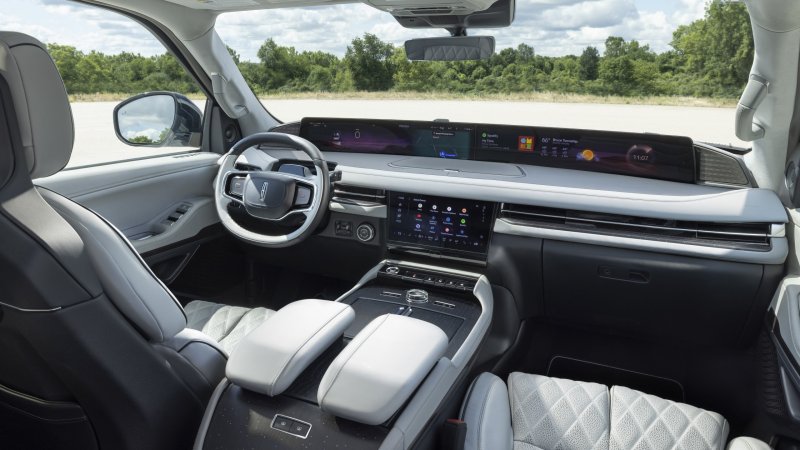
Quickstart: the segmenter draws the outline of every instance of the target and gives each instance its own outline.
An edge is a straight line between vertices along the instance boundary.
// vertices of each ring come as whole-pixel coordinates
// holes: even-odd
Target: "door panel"
[[[59,193],[97,212],[113,224],[132,240],[134,247],[141,253],[151,253],[196,236],[200,231],[219,222],[213,200],[213,180],[217,172],[219,154],[197,152],[67,170],[47,178],[34,180],[36,184]]]
[[[796,423],[800,423],[800,277],[787,277],[781,284],[779,291],[774,298],[770,307],[769,325],[772,339],[775,345],[780,367],[780,381],[784,397],[785,413]]]

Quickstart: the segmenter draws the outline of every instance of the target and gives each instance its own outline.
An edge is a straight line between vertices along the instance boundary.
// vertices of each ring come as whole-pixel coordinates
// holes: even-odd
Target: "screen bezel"
[[[391,208],[395,196],[399,195],[429,197],[434,197],[444,199],[452,199],[453,201],[476,202],[486,203],[489,207],[489,213],[487,235],[485,251],[481,252],[451,249],[438,246],[418,244],[390,239],[393,221],[392,223],[387,214],[386,224],[384,232],[387,248],[391,251],[397,251],[417,253],[427,255],[432,255],[470,261],[487,262],[489,251],[494,234],[494,227],[498,212],[499,206],[497,202],[448,196],[398,191],[387,191],[387,208]]]

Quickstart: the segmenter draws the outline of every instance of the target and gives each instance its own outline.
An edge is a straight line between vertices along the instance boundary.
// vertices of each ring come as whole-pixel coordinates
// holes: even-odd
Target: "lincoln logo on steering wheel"
[[[261,188],[260,193],[260,200],[263,202],[267,193],[269,183],[266,181],[264,181]]]

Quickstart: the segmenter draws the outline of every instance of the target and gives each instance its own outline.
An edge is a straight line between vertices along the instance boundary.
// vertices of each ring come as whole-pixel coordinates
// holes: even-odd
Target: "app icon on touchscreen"
[[[534,147],[534,136],[520,136],[518,139],[518,150],[524,152],[532,152]]]

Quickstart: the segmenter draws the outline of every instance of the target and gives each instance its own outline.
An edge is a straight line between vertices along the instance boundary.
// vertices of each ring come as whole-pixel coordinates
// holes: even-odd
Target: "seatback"
[[[188,340],[181,336],[186,323],[180,304],[152,273],[117,230],[94,213],[54,193],[37,189],[31,179],[53,174],[63,168],[71,155],[73,136],[72,118],[65,88],[53,62],[40,42],[20,33],[0,32],[0,243],[0,424],[2,448],[53,448],[173,449],[190,448],[210,392],[225,360],[210,341],[202,358],[212,360],[213,371],[197,369],[182,354]]]

